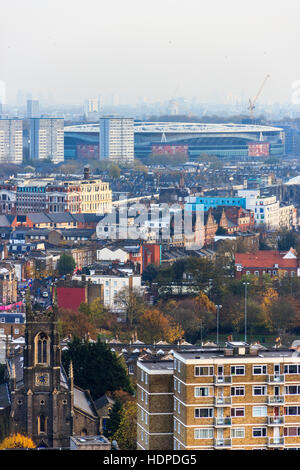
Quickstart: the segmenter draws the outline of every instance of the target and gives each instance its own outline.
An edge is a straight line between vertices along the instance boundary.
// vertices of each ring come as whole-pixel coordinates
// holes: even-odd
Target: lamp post
[[[217,347],[219,344],[219,313],[221,307],[222,309],[222,305],[216,305],[217,313]]]
[[[244,340],[246,344],[247,340],[247,286],[251,283],[247,282],[243,282],[243,284],[245,287],[245,304],[244,308],[245,316],[245,333]]]

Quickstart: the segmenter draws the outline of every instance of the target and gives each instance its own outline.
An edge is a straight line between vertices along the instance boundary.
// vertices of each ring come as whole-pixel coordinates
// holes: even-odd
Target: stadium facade
[[[285,134],[282,128],[258,125],[240,124],[213,124],[197,123],[143,122],[135,121],[134,126],[134,143],[135,157],[141,159],[147,158],[150,154],[186,154],[191,161],[202,155],[214,155],[221,158],[228,157],[242,159],[265,157],[271,156],[278,157],[285,154]],[[65,127],[65,158],[79,158],[92,156],[99,157],[99,124],[85,124]]]

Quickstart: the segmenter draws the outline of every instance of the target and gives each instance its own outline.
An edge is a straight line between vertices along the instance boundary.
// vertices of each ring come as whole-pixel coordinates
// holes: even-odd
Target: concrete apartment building
[[[22,164],[23,158],[23,124],[21,119],[0,119],[0,163]]]
[[[174,352],[174,371],[170,366],[169,377],[173,376],[173,442],[160,440],[160,450],[212,450],[216,449],[243,450],[259,450],[300,449],[300,353],[294,350],[254,348],[244,343],[228,343],[225,348]],[[165,376],[160,371],[160,362],[146,364],[138,361],[138,430],[137,435],[138,449],[146,448],[151,450],[155,448],[150,439],[157,431],[152,425],[154,415],[149,409],[148,422],[150,427],[145,427],[140,410],[146,410],[141,398],[141,390],[148,391],[141,379],[141,371],[150,370],[148,379],[153,376],[159,376],[161,402],[166,403],[164,394],[170,391]],[[166,432],[167,426],[160,426],[160,432]],[[149,444],[145,447],[145,433]]]
[[[100,156],[100,160],[108,159],[114,162],[132,162],[134,159],[134,120],[130,118],[113,117],[109,116],[100,118],[99,146]]]
[[[56,164],[64,161],[64,118],[30,118],[30,160],[50,160]]]

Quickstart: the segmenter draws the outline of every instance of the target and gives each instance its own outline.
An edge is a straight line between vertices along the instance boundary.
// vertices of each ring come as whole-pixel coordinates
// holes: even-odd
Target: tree
[[[19,433],[15,434],[11,436],[6,438],[1,442],[0,446],[0,450],[19,448],[27,449],[30,448],[36,448],[36,446],[32,440],[32,439]]]
[[[138,324],[139,318],[145,310],[144,298],[138,289],[133,289],[124,287],[115,298],[115,302],[121,308],[125,311],[128,324],[130,328],[134,327]]]
[[[120,178],[120,169],[118,165],[114,164],[112,164],[109,169],[109,174],[111,177],[115,179]]]
[[[95,338],[97,333],[96,332],[96,328],[86,315],[80,311],[69,309],[59,309],[58,321],[59,321],[60,334],[63,336],[67,336],[76,337],[82,339],[89,337]]]
[[[116,440],[119,446],[120,450],[136,450],[137,434],[137,405],[135,401],[128,401],[123,407],[121,411],[121,415],[120,424],[118,429],[116,433],[114,434],[113,439]]]
[[[120,425],[121,417],[121,412],[123,408],[123,404],[121,400],[117,398],[109,413],[109,420],[108,418],[106,429],[104,433],[107,438],[112,439],[112,438],[117,431]]]
[[[176,323],[172,317],[168,315],[164,315],[158,308],[150,308],[152,309],[147,309],[141,317],[139,323],[139,336],[147,343],[151,343],[156,342],[160,340],[164,340],[170,342],[174,342],[179,339],[184,335],[184,331],[178,323]]]
[[[300,323],[299,318],[299,310],[296,304],[294,299],[289,297],[278,297],[273,300],[269,308],[269,321],[268,325],[270,330],[277,333],[281,334],[283,332],[289,331],[293,328],[298,327]]]
[[[122,389],[130,393],[133,391],[131,383],[126,371],[120,359],[115,353],[111,351],[108,345],[99,339],[95,342],[81,341],[76,337],[69,344],[68,350],[63,351],[62,358],[63,365],[67,371],[71,360],[73,364],[74,378],[75,384],[81,388],[90,390],[93,399],[97,399],[108,391],[113,391]]]
[[[74,259],[73,256],[67,253],[63,253],[60,257],[59,261],[58,262],[57,268],[60,275],[72,274],[74,271],[76,264]]]

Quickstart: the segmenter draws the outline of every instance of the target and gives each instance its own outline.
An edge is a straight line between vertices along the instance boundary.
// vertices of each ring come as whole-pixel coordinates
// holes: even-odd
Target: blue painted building
[[[190,197],[188,202],[185,205],[185,209],[189,211],[207,211],[211,208],[215,208],[221,206],[234,206],[241,207],[246,209],[246,198],[240,197],[231,197],[207,196],[199,197]]]

